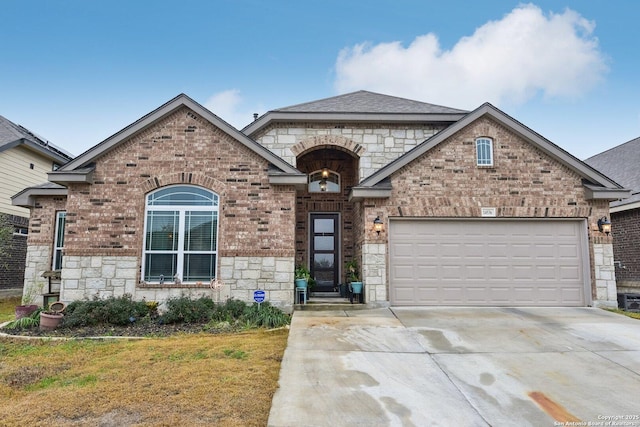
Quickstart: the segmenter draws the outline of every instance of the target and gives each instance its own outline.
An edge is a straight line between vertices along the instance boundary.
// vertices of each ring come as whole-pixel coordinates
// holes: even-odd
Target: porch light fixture
[[[328,179],[329,175],[329,171],[328,168],[324,167],[322,170],[321,175],[324,180]]]
[[[320,181],[319,187],[321,192],[325,192],[327,189],[327,180],[328,179],[324,178]],[[324,176],[324,171],[323,174]]]
[[[373,227],[377,234],[380,235],[380,233],[383,229],[383,222],[378,215],[374,220],[373,222],[374,226]]]
[[[597,220],[598,229],[599,231],[604,233],[608,236],[611,232],[611,223],[606,216],[601,218]]]

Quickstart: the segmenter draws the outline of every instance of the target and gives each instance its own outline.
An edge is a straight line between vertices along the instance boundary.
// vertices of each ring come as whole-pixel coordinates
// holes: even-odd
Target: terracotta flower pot
[[[48,331],[56,329],[62,321],[63,317],[63,313],[55,313],[53,314],[42,312],[40,314],[40,327],[39,325],[40,330],[48,330]]]
[[[38,305],[33,304],[31,305],[20,305],[15,307],[15,315],[16,319],[21,319],[19,318],[27,317],[37,310],[38,306]]]

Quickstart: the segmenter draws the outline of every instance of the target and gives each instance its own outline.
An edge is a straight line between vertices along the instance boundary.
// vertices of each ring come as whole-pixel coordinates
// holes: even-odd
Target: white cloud
[[[604,55],[600,52],[597,39],[593,34],[595,24],[574,11],[567,9],[562,13],[545,15],[538,6],[530,4],[518,6],[500,20],[485,23],[470,36],[461,38],[451,50],[442,50],[436,35],[431,33],[419,36],[406,49],[400,42],[382,43],[377,45],[361,44],[343,49],[337,58],[335,87],[339,93],[364,89],[462,108],[474,108],[486,101],[499,105],[507,103],[520,104],[539,94],[548,97],[576,97],[582,95],[600,81],[607,70]]]
[[[243,99],[238,89],[231,89],[217,93],[210,97],[204,104],[205,107],[222,119],[238,129],[241,129],[250,123],[253,119],[253,113],[264,110],[261,108],[253,109],[249,109],[243,105]]]

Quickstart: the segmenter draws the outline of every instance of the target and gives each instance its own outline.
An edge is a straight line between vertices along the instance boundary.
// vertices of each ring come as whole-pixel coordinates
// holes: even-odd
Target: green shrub
[[[239,319],[242,315],[247,306],[245,302],[238,300],[233,299],[229,299],[224,303],[219,303],[215,305],[215,308],[212,316],[212,320],[221,322],[223,321],[227,322],[232,323]]]
[[[139,320],[150,315],[152,309],[143,301],[133,301],[131,295],[126,294],[120,297],[110,297],[106,299],[98,299],[97,297],[92,300],[74,301],[66,307],[62,326],[67,327],[75,327],[88,326],[100,324],[123,325],[127,325]]]
[[[40,313],[43,311],[42,308],[38,308],[32,313],[28,316],[23,317],[19,319],[14,320],[8,323],[3,327],[6,329],[13,330],[17,330],[26,329],[39,326],[40,322]]]
[[[180,323],[206,323],[212,319],[215,308],[215,303],[209,298],[203,297],[193,300],[185,296],[172,298],[167,301],[167,310],[160,318],[160,322],[165,324]]]
[[[242,316],[242,320],[250,326],[255,327],[275,328],[284,326],[290,323],[290,316],[273,306],[268,302],[264,302],[259,305],[255,303],[251,306],[247,306]]]

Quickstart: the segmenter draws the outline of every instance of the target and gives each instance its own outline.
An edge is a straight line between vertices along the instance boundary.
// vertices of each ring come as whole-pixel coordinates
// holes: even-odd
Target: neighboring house
[[[365,286],[365,301],[372,306],[402,305],[555,306],[617,305],[611,237],[597,231],[597,219],[609,215],[609,202],[629,195],[628,191],[488,103],[471,112],[362,91],[267,112],[240,132],[185,95],[180,95],[48,175],[50,184],[31,187],[14,196],[13,204],[32,208],[25,286],[38,286],[38,276],[53,263],[62,268],[62,301],[130,293],[136,299],[163,301],[182,292],[218,296],[209,286],[213,278],[223,285],[219,296],[251,301],[254,289],[264,289],[268,301],[288,309],[294,304],[294,265],[308,265],[317,283],[313,291],[332,291],[345,280],[344,262],[357,259]],[[372,227],[376,219],[384,224],[379,233]]]
[[[589,158],[584,162],[610,177],[618,183],[632,191],[631,197],[623,200],[615,200],[610,203],[613,241],[613,248],[615,260],[615,271],[619,292],[640,293],[640,138],[637,138]]]
[[[0,214],[6,214],[8,221],[14,228],[15,232],[13,237],[10,256],[5,259],[0,259],[0,289],[20,287],[23,285],[25,258],[26,254],[28,225],[30,212],[26,208],[12,205],[11,197],[26,186],[39,184],[48,178],[46,174],[70,160],[72,156],[23,127],[16,124],[0,116],[0,192]]]

